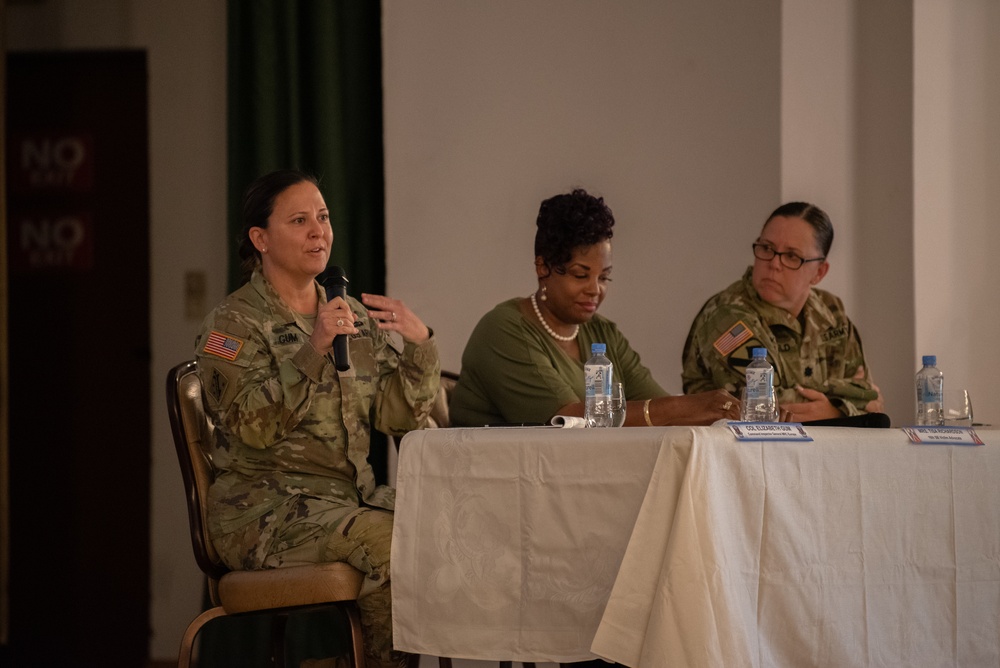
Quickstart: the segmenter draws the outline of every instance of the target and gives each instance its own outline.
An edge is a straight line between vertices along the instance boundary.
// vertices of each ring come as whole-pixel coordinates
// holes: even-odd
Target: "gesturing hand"
[[[392,299],[385,296],[363,293],[361,301],[369,308],[368,315],[377,321],[380,329],[398,332],[404,340],[416,343],[422,343],[430,337],[429,328],[400,300]]]

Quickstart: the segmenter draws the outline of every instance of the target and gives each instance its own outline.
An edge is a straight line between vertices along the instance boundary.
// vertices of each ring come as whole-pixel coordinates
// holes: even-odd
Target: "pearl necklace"
[[[560,335],[555,332],[544,319],[538,306],[536,300],[535,295],[533,292],[530,296],[530,300],[535,313],[538,319],[548,334],[555,339],[561,341],[566,342],[574,340],[577,336],[579,331],[579,325],[576,325],[574,331],[571,335],[567,336]]]

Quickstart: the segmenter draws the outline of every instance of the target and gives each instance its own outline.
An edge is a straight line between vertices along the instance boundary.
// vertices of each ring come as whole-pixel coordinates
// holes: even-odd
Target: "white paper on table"
[[[556,415],[551,419],[550,424],[554,426],[565,428],[581,428],[586,427],[586,422],[585,418],[573,416]]]

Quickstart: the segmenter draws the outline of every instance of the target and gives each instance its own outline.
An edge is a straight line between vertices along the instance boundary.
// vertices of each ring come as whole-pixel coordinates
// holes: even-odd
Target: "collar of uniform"
[[[752,282],[752,266],[747,268],[743,278],[743,285],[747,298],[759,315],[762,321],[768,326],[779,325],[787,327],[800,334],[803,333],[802,322],[806,321],[808,317],[825,322],[832,326],[836,325],[836,318],[815,288],[810,288],[810,292],[799,318],[794,316],[784,309],[770,304],[762,299],[756,291]]]
[[[259,294],[263,300],[268,306],[275,321],[286,325],[294,323],[307,334],[311,334],[312,327],[305,319],[291,309],[284,301],[270,283],[263,275],[259,267],[254,270],[250,280],[251,285]],[[314,286],[317,291],[320,305],[327,303],[325,292],[315,279]]]

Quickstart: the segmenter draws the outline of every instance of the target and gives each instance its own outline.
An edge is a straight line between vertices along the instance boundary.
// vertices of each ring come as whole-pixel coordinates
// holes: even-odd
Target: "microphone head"
[[[342,267],[334,265],[330,265],[323,273],[320,279],[320,283],[325,286],[334,287],[346,287],[349,282]]]

